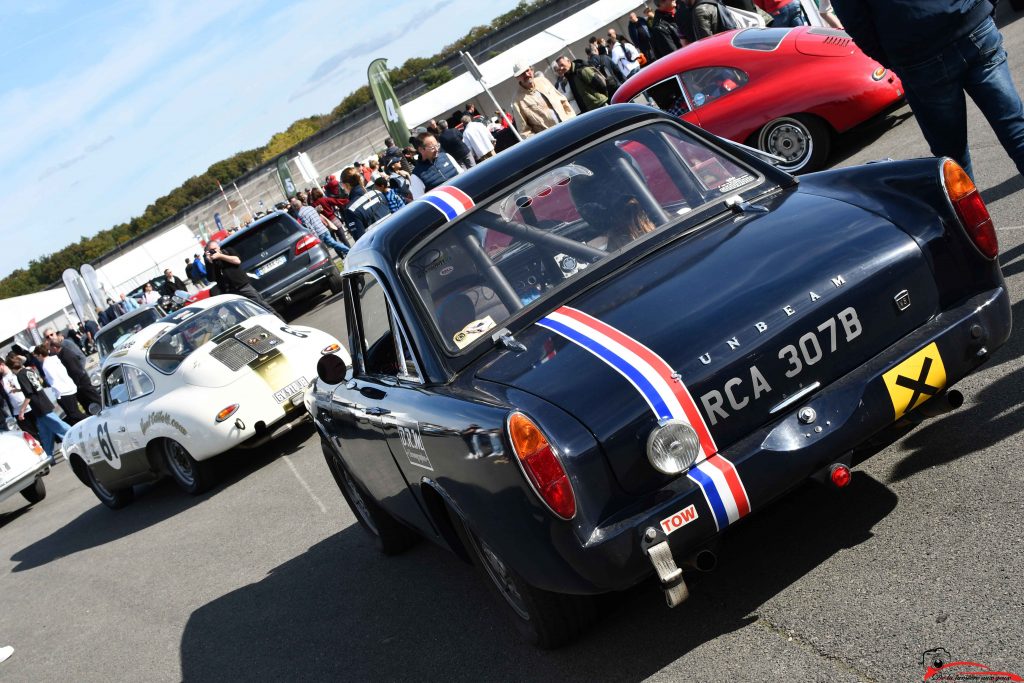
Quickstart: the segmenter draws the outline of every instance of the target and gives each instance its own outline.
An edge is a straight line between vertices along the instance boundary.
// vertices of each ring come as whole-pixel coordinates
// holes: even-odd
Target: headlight
[[[691,467],[700,453],[699,439],[695,431],[687,424],[680,419],[662,420],[648,437],[647,446],[648,459],[657,471],[667,474],[677,474],[685,471]]]

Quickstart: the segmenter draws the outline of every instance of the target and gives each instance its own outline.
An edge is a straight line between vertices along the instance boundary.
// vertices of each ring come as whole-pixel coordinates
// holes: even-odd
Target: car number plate
[[[286,262],[286,258],[283,254],[256,269],[256,275],[261,276],[280,266]]]
[[[279,403],[282,403],[303,391],[307,385],[307,380],[303,377],[301,377],[280,390],[274,393],[275,400]]]

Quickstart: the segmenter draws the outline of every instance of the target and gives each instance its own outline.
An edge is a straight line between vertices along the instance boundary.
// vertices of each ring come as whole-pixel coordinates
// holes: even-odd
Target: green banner
[[[399,147],[407,144],[410,132],[402,114],[400,103],[391,84],[385,58],[380,58],[375,60],[369,65],[367,75],[370,88],[382,117],[390,135]]]
[[[282,156],[278,159],[277,164],[278,172],[284,193],[289,200],[296,195],[297,191],[289,171],[286,158]]]

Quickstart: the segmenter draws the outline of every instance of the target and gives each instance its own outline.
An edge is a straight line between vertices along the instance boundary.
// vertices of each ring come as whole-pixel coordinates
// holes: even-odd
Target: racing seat
[[[476,264],[462,246],[457,244],[447,244],[440,248],[430,249],[418,259],[410,264],[410,270],[424,294],[424,299],[433,303],[434,316],[443,337],[448,340],[472,322],[481,320],[489,316],[497,323],[509,316],[509,310],[493,289],[487,285]]]

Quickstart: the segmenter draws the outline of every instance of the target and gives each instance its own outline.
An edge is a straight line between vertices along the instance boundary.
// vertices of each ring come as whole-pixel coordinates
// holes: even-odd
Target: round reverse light
[[[699,439],[695,431],[687,424],[680,419],[662,420],[648,437],[647,446],[647,452],[648,458],[654,468],[660,472],[667,474],[677,474],[685,471],[691,467],[700,453],[700,446]]]

